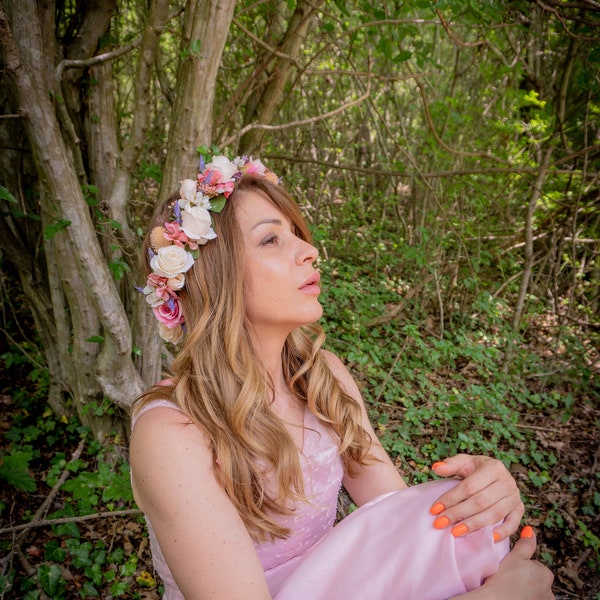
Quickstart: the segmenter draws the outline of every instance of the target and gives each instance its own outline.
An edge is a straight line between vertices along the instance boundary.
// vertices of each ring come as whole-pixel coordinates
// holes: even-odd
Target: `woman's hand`
[[[444,477],[456,477],[463,480],[451,490],[442,495],[431,507],[430,512],[436,516],[434,526],[441,529],[451,526],[453,534],[458,537],[471,531],[475,531],[485,526],[500,523],[494,530],[494,541],[500,541],[516,531],[524,512],[524,506],[516,482],[503,463],[489,457],[460,454],[435,464],[431,467],[437,475]]]
[[[527,526],[523,528],[520,538],[516,543],[512,550],[501,563],[498,571],[486,579],[482,587],[468,593],[453,598],[453,600],[482,600],[502,598],[509,598],[513,600],[554,600],[555,598],[551,588],[553,580],[553,574],[547,567],[532,559],[536,549],[536,540],[535,535],[531,527]]]

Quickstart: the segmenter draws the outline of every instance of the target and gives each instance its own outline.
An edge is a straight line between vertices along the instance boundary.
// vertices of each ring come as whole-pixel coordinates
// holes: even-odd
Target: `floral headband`
[[[183,335],[184,318],[178,293],[185,285],[185,274],[192,266],[198,255],[200,246],[217,237],[212,227],[212,221],[209,212],[220,213],[241,175],[247,174],[265,178],[275,183],[279,181],[277,176],[266,168],[259,159],[254,159],[244,156],[231,161],[225,156],[212,156],[211,162],[207,164],[201,159],[198,180],[184,179],[179,190],[180,198],[174,203],[172,219],[161,226],[154,227],[150,233],[150,265],[152,269],[145,286],[142,290],[159,323],[159,334],[165,341],[177,343]]]

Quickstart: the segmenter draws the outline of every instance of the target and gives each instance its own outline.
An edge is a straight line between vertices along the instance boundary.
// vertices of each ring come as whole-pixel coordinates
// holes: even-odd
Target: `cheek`
[[[244,278],[244,286],[243,297],[246,315],[251,318],[261,311],[261,307],[264,307],[265,302],[269,297],[269,284],[254,271],[247,271]]]

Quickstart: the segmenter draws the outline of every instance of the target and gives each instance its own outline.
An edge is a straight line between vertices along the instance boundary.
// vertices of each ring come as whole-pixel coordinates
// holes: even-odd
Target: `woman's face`
[[[320,275],[313,265],[319,255],[317,249],[297,236],[290,220],[269,200],[259,192],[249,191],[243,194],[236,208],[236,215],[242,234],[244,246],[245,270],[244,279],[246,314],[255,332],[261,336],[266,335],[287,336],[291,331],[299,326],[314,322],[322,316],[322,308],[318,300]]]

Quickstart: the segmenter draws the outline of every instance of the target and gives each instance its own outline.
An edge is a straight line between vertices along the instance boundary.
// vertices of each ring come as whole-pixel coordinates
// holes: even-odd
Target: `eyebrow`
[[[261,225],[268,224],[273,224],[277,225],[282,226],[283,224],[281,220],[277,218],[268,218],[270,219],[265,219],[258,222],[253,226],[252,226],[251,230],[253,230]]]

